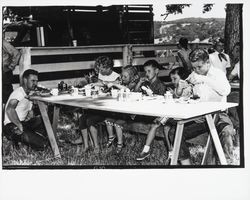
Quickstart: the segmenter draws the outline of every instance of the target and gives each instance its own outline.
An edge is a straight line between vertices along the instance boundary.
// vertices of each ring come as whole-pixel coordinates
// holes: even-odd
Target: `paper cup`
[[[53,88],[51,91],[51,93],[53,96],[57,96],[59,91],[58,90],[57,88]]]
[[[118,90],[117,89],[113,89],[112,91],[111,89],[111,94],[113,98],[117,98],[118,96]]]
[[[73,96],[77,96],[78,94],[78,88],[73,88],[73,93],[72,94]]]
[[[77,45],[77,40],[73,40],[72,42],[74,47],[78,46]]]

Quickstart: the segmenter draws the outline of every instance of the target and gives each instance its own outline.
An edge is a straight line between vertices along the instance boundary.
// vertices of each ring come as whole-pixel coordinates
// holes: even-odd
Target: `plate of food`
[[[200,102],[200,98],[195,97],[195,98],[180,97],[180,98],[175,99],[176,104],[177,103],[186,104],[192,104]]]
[[[36,87],[34,91],[33,89],[29,94],[29,96],[35,96],[48,97],[52,95],[51,92],[51,90],[47,88],[41,87]]]

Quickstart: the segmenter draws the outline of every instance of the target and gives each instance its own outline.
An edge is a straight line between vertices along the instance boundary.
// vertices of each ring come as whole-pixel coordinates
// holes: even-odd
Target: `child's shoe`
[[[149,155],[150,157],[150,152],[149,151],[147,152],[142,151],[138,157],[136,159],[137,161],[141,161],[148,157]]]
[[[112,144],[114,144],[116,137],[112,136],[114,137],[109,137],[108,142],[106,144],[106,148],[108,148],[112,146]]]
[[[117,154],[121,153],[122,149],[126,146],[123,144],[117,144],[116,152]]]
[[[83,144],[83,142],[82,137],[78,137],[80,138],[74,140],[70,140],[69,142],[74,145],[79,145]]]

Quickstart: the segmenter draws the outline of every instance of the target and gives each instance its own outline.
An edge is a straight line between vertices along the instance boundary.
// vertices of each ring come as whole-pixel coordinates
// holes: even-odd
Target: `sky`
[[[217,1],[213,7],[212,10],[204,14],[202,12],[202,7],[204,3],[212,3],[208,1],[210,0],[205,1],[201,0],[197,1],[178,1],[178,2],[171,0],[115,0],[74,0],[70,1],[66,0],[55,1],[47,0],[40,0],[42,1],[32,0],[29,4],[28,0],[21,3],[19,1],[14,4],[12,3],[16,2],[12,0],[8,0],[8,4],[12,4],[16,6],[21,5],[25,5],[25,4],[29,6],[36,5],[87,5],[92,6],[101,5],[106,6],[118,4],[153,4],[154,20],[157,21],[163,21],[165,17],[160,15],[164,13],[165,13],[165,7],[167,3],[172,4],[184,3],[188,3],[193,4],[189,7],[184,8],[183,13],[184,14],[178,14],[176,15],[172,14],[168,16],[165,20],[165,21],[169,21],[182,18],[191,17],[198,17],[209,18],[213,17],[220,18],[225,18],[226,14],[224,9],[226,1],[222,0],[221,1]]]
[[[225,18],[226,16],[225,7],[225,3],[217,1],[219,2],[215,3],[211,11],[208,12],[204,14],[202,12],[203,8],[203,3],[194,3],[189,7],[184,8],[182,14],[178,14],[174,15],[175,14],[171,14],[164,20],[166,21],[170,21],[183,18],[192,17],[196,17],[209,18],[213,17],[218,18]],[[161,14],[165,13],[165,5],[167,5],[163,2],[159,3],[155,3],[153,4],[154,20],[157,21],[163,21],[165,17],[166,16],[161,16]]]

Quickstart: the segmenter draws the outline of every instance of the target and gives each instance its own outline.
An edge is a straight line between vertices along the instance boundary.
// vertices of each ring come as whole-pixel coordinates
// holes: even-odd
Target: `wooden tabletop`
[[[205,102],[187,103],[165,102],[164,98],[158,97],[160,98],[152,99],[148,98],[144,100],[136,101],[119,101],[111,97],[101,97],[97,98],[87,97],[81,95],[73,96],[69,94],[64,95],[55,96],[47,97],[32,97],[32,99],[50,103],[70,106],[79,107],[85,109],[91,109],[105,111],[117,112],[122,113],[143,115],[152,116],[165,116],[170,117],[176,119],[188,119],[194,117],[200,116],[218,111],[227,109],[227,108],[239,105],[235,103],[213,102]]]

